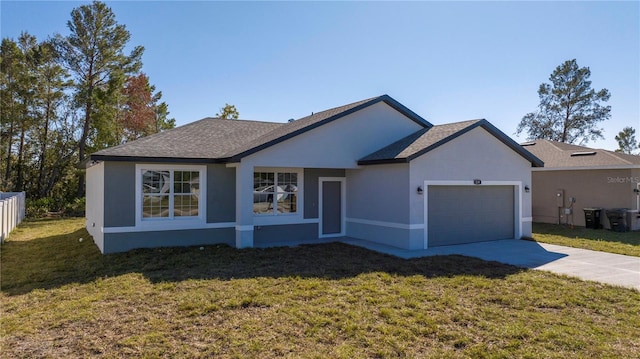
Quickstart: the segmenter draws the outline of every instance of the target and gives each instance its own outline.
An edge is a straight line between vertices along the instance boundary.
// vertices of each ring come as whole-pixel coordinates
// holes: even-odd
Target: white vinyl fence
[[[25,210],[26,208],[25,203],[26,197],[25,192],[0,192],[0,243],[4,242],[14,228],[21,223],[25,216]]]

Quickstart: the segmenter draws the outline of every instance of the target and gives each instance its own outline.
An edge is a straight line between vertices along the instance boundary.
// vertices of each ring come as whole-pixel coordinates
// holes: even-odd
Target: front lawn
[[[635,256],[640,256],[640,232],[616,232],[604,229],[590,229],[583,227],[571,227],[567,225],[563,225],[539,223],[533,223],[533,239],[540,242],[607,252]]]
[[[438,358],[495,357],[566,358],[570,357],[615,358],[635,358],[640,351],[640,292],[461,256],[446,256],[405,260],[342,244],[312,245],[293,248],[252,249],[238,250],[224,246],[140,250],[102,257],[78,219],[24,222],[1,248],[0,343],[2,357],[215,357],[296,358],[429,357]]]

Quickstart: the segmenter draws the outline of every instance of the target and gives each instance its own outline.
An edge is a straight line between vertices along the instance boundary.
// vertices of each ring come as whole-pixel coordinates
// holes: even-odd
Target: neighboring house
[[[523,147],[545,162],[544,168],[534,168],[532,173],[533,215],[534,222],[572,224],[585,227],[585,217],[584,208],[598,208],[609,209],[624,208],[634,211],[627,219],[637,219],[640,196],[640,156],[626,154],[600,149],[596,149],[547,140],[538,140],[521,144]],[[611,228],[606,213],[603,209],[599,221],[606,228]],[[633,221],[627,220],[627,226],[632,227]]]
[[[434,126],[389,96],[385,95],[316,113],[289,123],[273,123],[209,118],[92,154],[87,160],[87,228],[103,254],[143,247],[197,245],[223,243],[242,248],[292,241],[314,241],[346,236],[408,249],[421,249],[440,245],[531,236],[531,196],[524,190],[531,185],[531,167],[542,167],[542,162],[484,119]]]

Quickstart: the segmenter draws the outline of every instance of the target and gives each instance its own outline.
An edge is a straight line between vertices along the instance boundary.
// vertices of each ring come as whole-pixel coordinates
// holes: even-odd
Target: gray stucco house
[[[274,123],[206,118],[171,130],[91,154],[87,161],[87,228],[102,253],[120,252],[143,247],[201,245],[222,243],[241,248],[286,241],[331,241],[338,237],[358,238],[407,249],[422,249],[441,245],[503,239],[514,239],[531,235],[531,196],[527,189],[531,184],[531,168],[544,165],[541,161],[485,120],[475,120],[434,126],[386,94],[321,112],[287,123]]]

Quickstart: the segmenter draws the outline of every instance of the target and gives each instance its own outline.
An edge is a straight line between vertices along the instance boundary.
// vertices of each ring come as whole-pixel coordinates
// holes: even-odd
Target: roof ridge
[[[602,149],[598,149],[601,151],[602,151],[609,156],[622,161],[629,165],[633,164],[633,163],[619,156],[613,152],[608,150]]]
[[[343,108],[354,107],[377,99],[385,96],[387,95],[379,95],[381,96],[376,96],[369,98],[357,101],[352,102],[348,104],[337,106],[327,109],[316,112],[312,112],[312,114],[310,115],[304,116],[297,119],[291,122],[291,123],[297,121],[313,116],[317,116],[320,114],[328,112],[337,110]]]
[[[556,141],[545,139],[538,139],[544,141],[545,141],[555,149],[561,152],[564,152],[564,150],[563,150],[557,146],[555,142],[558,142]],[[534,141],[536,141],[535,139]]]
[[[434,127],[439,126],[447,126],[460,124],[464,123],[468,123],[472,124],[477,122],[485,120],[486,119],[478,118],[480,119],[475,119],[460,121],[442,124],[434,125]]]
[[[476,122],[484,120],[484,118],[475,118],[471,120],[458,121],[454,122],[442,123],[438,125],[433,125],[436,126],[441,126],[454,125],[467,122]]]
[[[233,122],[234,121],[238,121],[256,123],[280,124],[287,124],[284,122],[266,121],[258,120],[238,119],[231,119],[216,117],[206,117],[184,125],[182,126],[185,126],[189,124],[199,122],[203,120],[216,120],[229,121]]]

